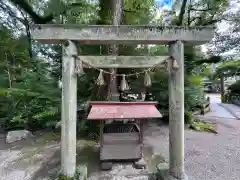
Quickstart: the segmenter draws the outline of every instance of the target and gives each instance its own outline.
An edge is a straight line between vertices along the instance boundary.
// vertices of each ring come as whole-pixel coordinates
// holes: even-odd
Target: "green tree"
[[[46,125],[47,124],[39,121],[44,117],[48,117],[56,115],[59,111],[60,90],[51,75],[50,71],[51,71],[49,63],[37,58],[31,58],[28,52],[28,40],[21,36],[16,38],[10,28],[2,26],[0,32],[1,36],[0,43],[0,53],[1,71],[0,75],[1,83],[0,94],[3,104],[1,102],[1,119],[7,127],[5,128],[15,128],[18,126],[34,129],[33,124],[38,122],[38,124]]]
[[[53,121],[59,120],[60,89],[57,87],[57,83],[61,78],[61,45],[41,45],[36,42],[30,42],[29,29],[31,23],[36,23],[40,24],[49,23],[82,24],[111,24],[112,4],[110,0],[101,0],[97,3],[91,3],[87,0],[67,1],[61,1],[53,0],[45,1],[25,0],[21,1],[15,0],[6,0],[0,5],[0,9],[7,17],[0,21],[8,31],[5,30],[1,33],[7,33],[4,37],[9,35],[9,41],[3,40],[0,41],[4,47],[11,50],[5,50],[1,55],[1,61],[5,71],[1,75],[5,84],[3,94],[3,98],[9,102],[9,106],[13,107],[14,102],[20,101],[21,107],[27,107],[32,110],[28,112],[22,108],[15,108],[12,112],[12,117],[4,115],[11,121],[18,119],[24,119],[24,124],[37,120],[43,122],[45,118],[48,120],[54,117]],[[227,6],[227,0],[208,0],[194,1],[180,0],[176,2],[174,9],[177,13],[173,17],[173,24],[180,26],[199,26],[214,25],[221,20],[223,13]],[[186,89],[185,95],[186,99],[186,105],[191,104],[191,105],[198,104],[202,97],[200,88],[193,83],[194,79],[191,75],[200,75],[200,60],[204,58],[199,52],[199,47],[185,45]],[[145,0],[140,2],[133,0],[125,0],[122,11],[121,24],[150,24],[156,22],[163,25],[162,18],[154,20],[155,13],[153,0],[149,1]],[[88,70],[87,74],[78,79],[81,86],[78,86],[79,103],[97,97],[95,96],[99,90],[95,83],[97,72],[93,70]],[[120,45],[118,49],[119,55],[166,55],[168,51],[165,46],[154,46],[149,49],[144,46],[137,47],[137,45]],[[152,73],[153,81],[153,85],[152,90],[156,98],[160,103],[165,102],[168,95],[167,91],[166,72],[160,72]],[[102,55],[108,53],[108,47],[104,45],[78,45],[82,54]],[[20,59],[21,65],[17,72],[12,57]],[[37,81],[36,77],[40,77],[41,85],[33,85]],[[13,31],[17,30],[24,36],[13,35]],[[13,50],[14,46],[11,45],[15,43],[20,44],[20,47]],[[16,90],[20,92],[25,92],[21,96],[14,94]],[[140,82],[133,85],[136,91],[139,86]],[[130,71],[123,69],[118,73],[127,73]],[[29,100],[28,94],[31,94],[33,100]],[[138,81],[142,81],[143,77],[140,76]],[[129,80],[134,80],[138,77],[133,77]],[[17,10],[21,15],[15,13]],[[15,75],[19,81],[14,79]],[[47,98],[52,96],[52,100]],[[5,110],[3,114],[9,112]],[[10,72],[10,81],[8,72]],[[24,52],[24,56],[20,54]],[[42,97],[46,98],[42,101]],[[6,58],[6,51],[8,57]]]

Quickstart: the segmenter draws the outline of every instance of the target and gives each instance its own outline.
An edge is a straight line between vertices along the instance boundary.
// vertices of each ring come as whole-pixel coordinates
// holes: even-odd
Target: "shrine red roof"
[[[92,120],[99,120],[120,119],[138,119],[157,118],[161,118],[162,116],[155,106],[159,103],[155,102],[123,102],[103,101],[92,101],[90,103],[92,107],[88,116],[87,119]]]

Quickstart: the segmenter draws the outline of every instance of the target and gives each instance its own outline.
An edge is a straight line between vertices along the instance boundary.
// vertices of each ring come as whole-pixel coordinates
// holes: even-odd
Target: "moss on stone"
[[[59,140],[60,138],[60,134],[58,134],[51,132],[48,132],[44,133],[39,137],[36,139],[36,142],[39,143],[45,143]]]
[[[60,174],[58,179],[61,180],[74,180],[74,177],[68,177],[64,175],[61,174],[61,176]]]
[[[210,132],[216,134],[217,134],[216,128],[216,124],[202,121],[200,120],[195,120],[190,124],[189,128],[194,130],[197,131],[206,132]]]
[[[80,175],[79,172],[76,172],[74,177],[69,177],[62,174],[59,175],[58,180],[79,180]],[[85,180],[85,179],[84,178],[84,180]],[[86,180],[87,180],[87,179],[86,178]]]

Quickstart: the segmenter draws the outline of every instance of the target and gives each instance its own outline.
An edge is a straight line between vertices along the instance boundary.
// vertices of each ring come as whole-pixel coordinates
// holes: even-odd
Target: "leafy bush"
[[[227,61],[223,63],[218,67],[217,67],[216,71],[214,75],[214,77],[222,77],[220,76],[226,77],[239,76],[240,74],[239,70],[240,64],[240,60],[229,60],[231,61]]]
[[[45,67],[49,65],[39,60],[32,60],[38,63],[38,70],[33,71],[25,69],[22,74],[17,77],[13,84],[11,88],[0,88],[0,98],[4,100],[5,104],[3,105],[9,108],[1,108],[1,117],[4,129],[7,130],[21,129],[25,129],[36,130],[53,126],[60,118],[60,112],[59,110],[60,106],[61,92],[57,86],[54,79],[50,76],[48,76],[48,69]]]
[[[157,100],[159,102],[158,107],[158,109],[161,109],[163,111],[167,110],[168,111],[169,100],[168,83],[168,74],[164,71],[158,71],[152,75],[152,86],[151,91],[155,100]]]
[[[228,87],[228,89],[229,91],[230,89],[231,93],[237,94],[240,94],[240,80],[237,81],[233,84]]]
[[[185,87],[185,110],[188,111],[193,111],[197,109],[202,106],[203,103],[205,102],[203,88],[200,86],[188,86],[190,87]]]
[[[197,76],[185,76],[184,99],[185,97],[185,118],[186,122],[184,123],[188,123],[191,119],[190,115],[192,111],[193,111],[199,108],[205,101],[205,96],[202,82],[202,78]],[[156,99],[159,103],[158,108],[165,116],[163,120],[168,122],[169,118],[168,117],[169,97],[168,86],[168,76],[166,72],[164,71],[159,71],[155,73],[154,73],[152,77],[153,81],[152,86],[152,92],[155,101]]]

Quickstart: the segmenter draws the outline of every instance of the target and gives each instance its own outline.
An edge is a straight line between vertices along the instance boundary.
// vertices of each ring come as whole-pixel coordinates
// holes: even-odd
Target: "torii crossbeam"
[[[79,41],[83,44],[130,44],[128,43],[137,44],[167,44],[170,42],[178,40],[186,43],[197,44],[201,44],[205,43],[211,39],[213,35],[213,27],[207,27],[202,26],[196,27],[172,26],[168,27],[149,25],[122,25],[118,26],[110,25],[81,25],[46,24],[42,25],[33,25],[32,35],[33,39],[41,41],[45,43],[61,43],[62,40],[72,40]]]
[[[78,56],[78,60],[79,60],[86,63],[87,64],[91,66],[89,67],[87,65],[86,68],[91,68],[91,67],[98,68],[150,68],[156,66],[160,67],[162,66],[161,64],[165,62],[169,59],[169,56]]]

